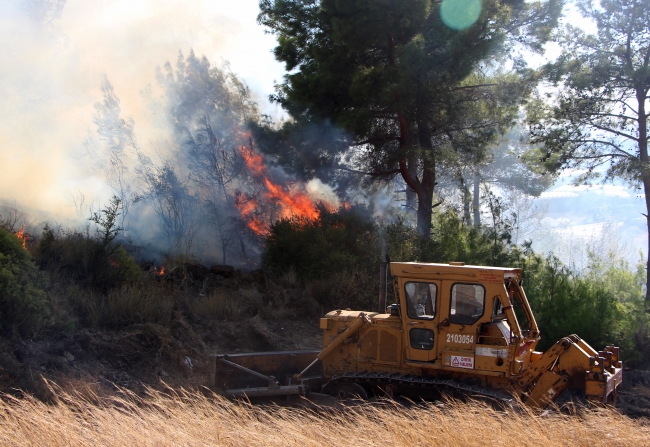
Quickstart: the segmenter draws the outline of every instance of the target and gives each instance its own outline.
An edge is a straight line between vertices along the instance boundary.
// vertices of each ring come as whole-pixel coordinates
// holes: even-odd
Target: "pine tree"
[[[558,40],[564,51],[559,59],[545,68],[549,79],[559,88],[557,97],[542,98],[533,104],[529,112],[533,141],[545,144],[538,152],[538,159],[548,170],[555,171],[568,168],[584,169],[585,174],[578,178],[578,182],[589,182],[599,177],[606,181],[620,178],[644,190],[647,211],[650,210],[650,161],[648,151],[648,130],[650,78],[650,0],[601,0],[599,4],[589,0],[580,0],[577,5],[583,16],[594,21],[598,31],[594,36],[580,28],[568,26]],[[650,217],[646,214],[647,224],[650,232]],[[650,289],[645,302],[650,305]],[[647,283],[650,284],[650,270],[647,271]]]
[[[496,73],[493,63],[519,43],[538,50],[554,25],[562,5],[554,1],[529,2],[521,0],[500,1],[496,0],[463,0],[463,8],[456,8],[458,1],[404,0],[261,0],[258,21],[277,35],[276,59],[285,62],[288,73],[274,98],[298,121],[311,122],[328,121],[350,132],[361,170],[376,179],[385,179],[399,174],[417,199],[417,229],[422,236],[429,237],[435,193],[437,156],[442,149],[480,148],[509,126],[520,99],[528,92],[530,77]],[[525,73],[523,61],[515,63],[520,74]]]

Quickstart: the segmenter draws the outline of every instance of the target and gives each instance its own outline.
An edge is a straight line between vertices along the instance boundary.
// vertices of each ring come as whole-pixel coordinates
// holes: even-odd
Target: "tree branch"
[[[606,113],[593,113],[589,114],[592,116],[605,117],[611,117],[621,119],[636,121],[638,120],[638,117],[631,117],[624,115],[620,114]]]
[[[491,83],[487,84],[480,84],[468,86],[461,86],[448,90],[453,92],[455,91],[471,89],[479,88],[497,86],[501,84],[495,83]]]
[[[389,175],[393,174],[400,173],[400,169],[395,169],[387,171],[379,172],[366,172],[352,169],[343,167],[337,167],[334,169],[338,170],[342,170],[348,172],[354,173],[371,176],[376,176],[376,177]]]
[[[583,144],[598,144],[608,146],[612,148],[620,154],[620,156],[627,157],[634,157],[633,155],[627,152],[622,149],[617,145],[611,142],[605,140],[591,139],[569,139],[565,141],[565,143],[572,142]]]
[[[637,142],[638,144],[638,139],[631,135],[616,130],[605,126],[599,125],[595,123],[589,123],[588,121],[588,125],[590,125],[596,128],[604,131],[610,133],[620,136],[624,138],[632,140]]]
[[[629,155],[627,156],[623,154],[609,153],[605,154],[602,154],[590,156],[575,156],[572,158],[582,160],[594,159],[611,158],[636,158],[634,157]]]
[[[357,142],[355,142],[351,143],[351,146],[358,146],[380,142],[389,141],[397,141],[401,138],[397,136],[388,136],[386,137],[369,139]]]

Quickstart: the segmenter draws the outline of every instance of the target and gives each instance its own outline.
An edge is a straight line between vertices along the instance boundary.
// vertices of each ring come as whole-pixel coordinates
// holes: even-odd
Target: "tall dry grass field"
[[[246,446],[409,446],[609,446],[650,446],[650,426],[609,409],[585,410],[569,415],[553,413],[542,415],[501,412],[480,403],[457,403],[414,405],[407,408],[394,405],[366,405],[340,410],[310,410],[286,407],[262,407],[228,401],[216,396],[205,396],[184,391],[164,393],[152,391],[147,398],[125,395],[107,398],[74,396],[59,390],[56,404],[46,404],[30,398],[17,399],[6,396],[0,404],[0,445],[24,446]]]

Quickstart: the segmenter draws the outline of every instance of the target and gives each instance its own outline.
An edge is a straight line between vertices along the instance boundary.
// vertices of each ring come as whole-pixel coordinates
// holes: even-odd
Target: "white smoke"
[[[110,80],[120,101],[123,118],[134,118],[139,144],[151,150],[161,150],[166,139],[160,118],[152,113],[143,91],[154,101],[160,95],[155,86],[155,69],[168,61],[174,63],[180,51],[187,55],[191,49],[218,64],[225,59],[230,62],[233,71],[248,83],[257,99],[262,101],[273,89],[273,81],[281,79],[282,67],[274,60],[270,50],[276,42],[255,23],[257,0],[233,2],[222,0],[184,2],[180,0],[142,0],[137,2],[118,0],[0,0],[0,104],[0,198],[26,208],[46,210],[56,216],[73,219],[78,216],[71,196],[86,196],[86,204],[95,200],[106,202],[112,195],[98,172],[90,167],[86,142],[93,131],[94,104],[102,99],[101,84],[105,76]]]

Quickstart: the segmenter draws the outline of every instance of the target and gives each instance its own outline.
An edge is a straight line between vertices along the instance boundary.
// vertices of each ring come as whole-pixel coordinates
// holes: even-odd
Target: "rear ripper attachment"
[[[604,351],[599,351],[597,356],[589,356],[590,365],[585,376],[585,393],[588,399],[605,403],[615,403],[617,388],[622,381],[622,369],[623,365],[619,358],[619,348],[614,346],[607,346]]]
[[[523,391],[521,395],[523,401],[530,406],[544,407],[548,402],[553,401],[562,393],[569,388],[584,389],[585,397],[590,401],[604,403],[615,403],[616,391],[622,380],[622,362],[618,361],[619,348],[610,345],[603,351],[597,352],[575,334],[560,340],[544,354],[535,352],[533,356],[540,357],[521,374],[516,387]]]
[[[323,348],[319,351],[296,351],[212,356],[211,386],[222,389],[226,395],[236,397],[308,395],[321,392],[341,398],[380,396],[393,397],[402,394],[417,398],[441,391],[457,391],[467,395],[489,398],[508,404],[517,396],[527,406],[542,408],[553,402],[568,388],[583,389],[588,400],[611,404],[623,379],[618,347],[610,346],[598,352],[576,335],[563,338],[544,353],[534,350],[540,339],[540,332],[523,289],[521,269],[474,266],[467,266],[462,263],[434,264],[393,262],[390,267],[395,286],[394,302],[386,307],[387,313],[336,310],[329,313],[319,321],[323,334]]]

